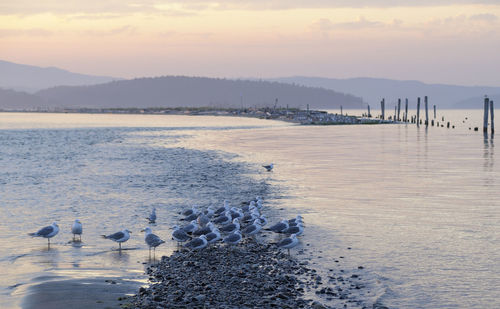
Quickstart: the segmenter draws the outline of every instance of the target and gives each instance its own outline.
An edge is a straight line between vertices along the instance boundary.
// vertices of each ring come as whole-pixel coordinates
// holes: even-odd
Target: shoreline
[[[8,111],[0,110],[0,112],[41,113],[69,113],[92,114],[127,114],[158,115],[177,115],[200,116],[220,116],[243,117],[283,121],[303,125],[340,125],[363,124],[381,124],[394,123],[394,121],[354,116],[350,116],[346,114],[329,113],[325,111],[317,110],[303,110],[295,108],[233,108],[187,107],[179,107],[177,108],[65,108],[50,110],[26,110]]]

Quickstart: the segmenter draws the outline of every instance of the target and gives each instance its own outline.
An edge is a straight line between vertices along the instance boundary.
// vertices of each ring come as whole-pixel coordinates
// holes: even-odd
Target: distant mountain
[[[39,108],[43,108],[46,103],[43,99],[35,95],[29,94],[24,92],[20,92],[9,89],[0,89],[0,109],[11,110],[34,110]]]
[[[309,103],[310,108],[321,109],[339,108],[342,104],[344,108],[361,108],[363,104],[361,98],[336,92],[332,90],[265,81],[234,80],[198,77],[170,76],[151,78],[143,78],[130,80],[114,81],[109,83],[90,86],[61,86],[43,90],[36,93],[37,96],[44,99],[49,107],[82,107],[103,108],[124,107],[122,108],[139,107],[227,107],[274,106],[277,98],[277,106],[283,106],[306,108]]]
[[[14,63],[0,60],[0,87],[6,89],[10,89],[33,93],[42,89],[57,86],[68,85],[66,86],[89,85],[104,83],[119,79],[119,78],[100,76],[94,76],[75,73],[53,67],[49,67],[45,68],[34,66]]]
[[[453,106],[458,109],[479,108],[483,108],[484,106],[484,96],[477,96],[479,97],[474,97],[464,100],[460,101]],[[500,94],[495,94],[493,95],[488,95],[489,99],[494,101],[494,105],[496,108],[494,109],[500,108]]]
[[[315,87],[321,87],[345,93],[349,93],[360,97],[374,108],[380,108],[380,102],[383,97],[386,101],[386,108],[394,105],[398,98],[408,98],[411,106],[414,108],[417,97],[421,97],[428,96],[430,105],[435,105],[439,108],[456,108],[457,102],[463,102],[460,108],[474,108],[481,107],[482,100],[470,99],[475,97],[479,98],[489,94],[496,94],[500,93],[500,87],[464,86],[460,86],[437,84],[427,84],[417,81],[400,81],[387,79],[367,78],[340,79],[311,77],[299,77],[289,77],[270,79],[272,81],[286,82],[287,83]],[[472,100],[464,101],[468,99]]]

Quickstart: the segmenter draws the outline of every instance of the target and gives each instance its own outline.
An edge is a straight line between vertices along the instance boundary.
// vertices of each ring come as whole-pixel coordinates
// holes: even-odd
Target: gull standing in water
[[[48,246],[50,249],[50,238],[54,237],[59,232],[59,228],[56,222],[53,222],[52,225],[44,227],[36,232],[34,233],[29,233],[28,235],[35,237],[42,237],[47,238],[48,242]]]
[[[157,235],[153,234],[151,228],[147,227],[143,230],[146,234],[145,235],[145,241],[149,248],[149,255],[151,258],[151,248],[153,248],[154,252],[154,256],[156,247],[164,243],[165,243],[165,241],[159,238]]]
[[[155,223],[157,218],[156,212],[156,208],[155,207],[153,208],[151,213],[147,219],[148,219],[150,224]]]
[[[119,249],[121,252],[121,244],[122,242],[126,242],[130,237],[131,230],[130,232],[128,229],[124,229],[123,231],[117,232],[113,234],[107,235],[101,235],[103,238],[108,239],[109,239],[118,243],[119,243]]]
[[[73,241],[76,241],[76,235],[79,235],[79,240],[77,241],[81,242],[81,237],[83,229],[82,228],[82,224],[79,219],[76,219],[73,224],[71,230],[73,234]]]

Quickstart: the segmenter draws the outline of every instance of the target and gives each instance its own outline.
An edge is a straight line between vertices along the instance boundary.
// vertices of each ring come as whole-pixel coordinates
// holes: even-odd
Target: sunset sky
[[[210,1],[196,0],[174,1],[148,0],[137,1],[125,0],[0,0],[0,60],[40,66],[54,66],[81,73],[130,78],[134,77],[168,75],[187,75],[221,77],[278,77],[298,75],[342,78],[355,77],[382,77],[396,79],[412,79],[435,83],[500,86],[500,0],[413,0],[298,0]]]

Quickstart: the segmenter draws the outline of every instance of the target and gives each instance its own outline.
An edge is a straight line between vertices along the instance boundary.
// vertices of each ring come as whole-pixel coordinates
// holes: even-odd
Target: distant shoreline
[[[336,125],[359,124],[375,124],[392,122],[374,118],[367,118],[327,112],[318,110],[304,110],[296,108],[272,108],[268,107],[260,108],[222,108],[200,107],[178,107],[176,108],[64,108],[52,110],[28,110],[8,111],[0,110],[0,112],[45,113],[70,113],[93,114],[133,114],[156,115],[179,115],[202,116],[221,116],[244,117],[282,121],[304,125]]]

